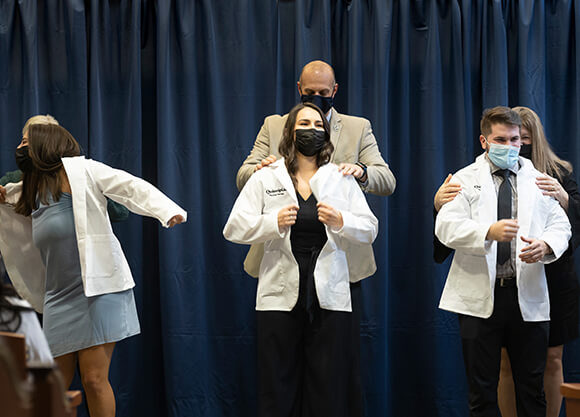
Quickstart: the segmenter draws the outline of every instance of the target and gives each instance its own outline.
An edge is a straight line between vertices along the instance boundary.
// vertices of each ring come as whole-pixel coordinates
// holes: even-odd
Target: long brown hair
[[[537,114],[529,108],[520,106],[512,109],[519,114],[522,121],[522,127],[527,129],[531,136],[532,153],[531,158],[534,167],[539,171],[547,174],[560,180],[565,176],[571,173],[573,169],[572,165],[567,161],[560,159],[553,151],[546,138],[542,124]]]
[[[28,130],[28,140],[29,154],[32,161],[33,169],[29,172],[24,172],[22,193],[15,209],[17,213],[27,216],[37,208],[37,199],[44,204],[48,204],[49,194],[53,197],[54,201],[58,201],[62,193],[61,189],[63,184],[63,166],[61,158],[80,155],[80,147],[72,135],[64,128],[58,125],[38,124],[32,124]]]
[[[285,159],[285,164],[294,184],[296,184],[295,174],[297,170],[297,166],[295,142],[295,128],[297,116],[300,111],[307,107],[314,109],[320,114],[322,120],[325,133],[325,144],[316,157],[317,166],[319,167],[329,162],[333,151],[334,147],[330,140],[330,129],[329,124],[324,114],[319,107],[311,103],[307,102],[296,105],[289,113],[283,130],[282,137],[279,147],[279,152]]]

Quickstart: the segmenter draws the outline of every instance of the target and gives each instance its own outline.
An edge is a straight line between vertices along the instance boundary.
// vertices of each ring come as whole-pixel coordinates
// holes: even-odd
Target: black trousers
[[[543,378],[548,344],[549,322],[524,322],[519,307],[516,287],[506,288],[496,287],[493,314],[487,319],[464,315],[459,315],[460,330],[463,347],[464,360],[469,388],[469,405],[471,417],[500,417],[497,401],[497,392],[502,346],[506,347],[510,359],[515,387],[517,411],[518,417],[545,417],[546,403],[543,388]]]
[[[258,417],[362,417],[362,395],[360,373],[360,284],[354,284],[351,288],[353,313],[324,310],[316,304],[312,322],[300,303],[290,312],[274,311],[257,311],[258,374]]]

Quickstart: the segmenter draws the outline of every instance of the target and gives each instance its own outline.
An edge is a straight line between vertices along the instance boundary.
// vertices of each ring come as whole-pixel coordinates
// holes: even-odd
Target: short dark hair
[[[316,160],[318,168],[319,167],[329,162],[333,151],[334,147],[330,140],[330,127],[325,115],[319,107],[311,103],[307,102],[297,104],[289,113],[283,130],[282,137],[279,147],[279,152],[285,159],[285,163],[292,180],[295,181],[295,174],[297,169],[296,152],[294,141],[295,126],[298,113],[303,109],[307,107],[314,109],[320,114],[322,120],[325,133],[325,144],[318,154]]]
[[[480,124],[481,134],[486,137],[491,133],[492,125],[499,124],[511,125],[521,127],[521,119],[518,113],[508,107],[502,106],[498,106],[484,110]]]

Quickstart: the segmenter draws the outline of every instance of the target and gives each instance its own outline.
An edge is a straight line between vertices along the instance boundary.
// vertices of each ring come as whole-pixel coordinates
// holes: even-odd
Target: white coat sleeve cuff
[[[278,223],[278,212],[274,212],[269,214],[266,220],[266,221],[268,225],[268,230],[275,230],[277,233],[277,237],[281,238],[285,238],[286,234],[289,232],[290,228],[289,226],[280,229]]]

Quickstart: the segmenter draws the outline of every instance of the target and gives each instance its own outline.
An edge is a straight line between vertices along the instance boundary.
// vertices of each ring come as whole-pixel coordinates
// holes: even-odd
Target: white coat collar
[[[268,166],[273,170],[274,175],[286,190],[289,196],[293,199],[296,204],[298,204],[294,185],[285,165],[284,158],[281,158]]]
[[[326,190],[324,184],[326,184],[328,179],[334,170],[340,175],[335,165],[330,163],[327,163],[319,168],[310,180],[310,186],[315,197],[319,202],[322,195],[328,194],[328,190]],[[293,200],[297,203],[297,199],[294,185],[285,165],[284,158],[282,158],[268,166],[273,169],[274,175],[291,196]]]

